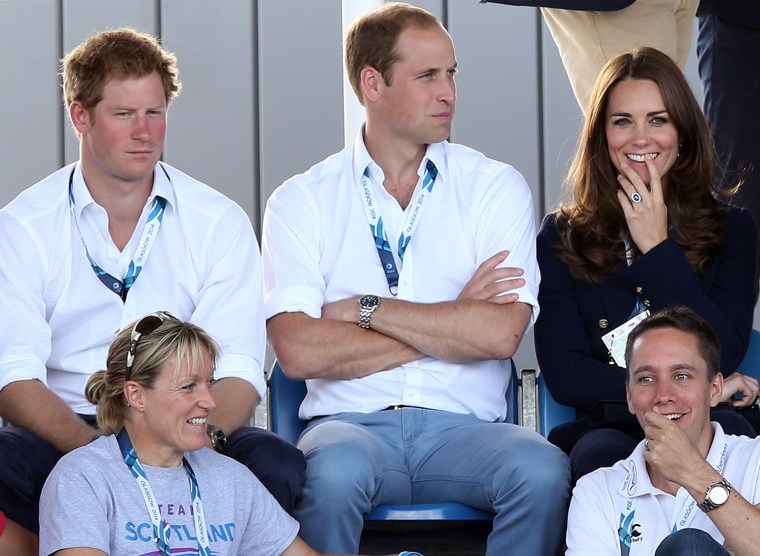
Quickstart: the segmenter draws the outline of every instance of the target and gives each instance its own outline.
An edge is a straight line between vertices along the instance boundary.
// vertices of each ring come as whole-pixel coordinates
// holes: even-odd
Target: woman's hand
[[[624,212],[630,235],[640,252],[644,254],[663,241],[668,238],[667,207],[665,206],[660,176],[653,160],[645,157],[645,161],[650,177],[650,187],[648,188],[636,171],[627,164],[621,164],[622,175],[617,176],[620,186],[617,195]]]
[[[721,402],[727,402],[738,408],[750,407],[757,399],[760,386],[757,379],[753,377],[735,372],[723,380],[723,389],[721,397]],[[734,399],[736,394],[740,394],[740,398]]]

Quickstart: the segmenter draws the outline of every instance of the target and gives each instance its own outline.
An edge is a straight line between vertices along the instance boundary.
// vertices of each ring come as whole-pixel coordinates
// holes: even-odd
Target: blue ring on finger
[[[633,203],[639,203],[643,200],[638,192],[633,192],[635,193],[631,194],[630,198]]]

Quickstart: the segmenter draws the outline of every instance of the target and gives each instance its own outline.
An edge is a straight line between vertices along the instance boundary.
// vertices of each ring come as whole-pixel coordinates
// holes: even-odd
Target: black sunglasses
[[[145,316],[138,320],[133,327],[130,338],[130,345],[126,357],[126,362],[125,381],[130,380],[138,342],[143,334],[149,334],[153,332],[168,318],[172,318],[177,319],[172,314],[166,311],[159,311]]]

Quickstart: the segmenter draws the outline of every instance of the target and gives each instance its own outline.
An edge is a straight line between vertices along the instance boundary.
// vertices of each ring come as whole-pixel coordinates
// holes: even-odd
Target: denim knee
[[[686,528],[670,534],[661,542],[655,553],[655,556],[729,556],[729,552],[706,532],[698,529]]]

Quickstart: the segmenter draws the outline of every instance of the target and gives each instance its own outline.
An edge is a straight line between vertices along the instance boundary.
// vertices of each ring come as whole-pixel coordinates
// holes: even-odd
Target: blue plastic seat
[[[269,420],[270,430],[296,444],[299,436],[306,426],[306,422],[298,418],[298,410],[301,402],[306,394],[306,386],[304,381],[293,381],[285,376],[278,362],[274,362],[269,377]],[[473,521],[492,521],[494,513],[478,509],[456,502],[444,502],[446,503],[401,505],[386,504],[376,507],[365,516],[365,521],[382,521],[386,520],[401,521],[446,520]],[[514,365],[512,363],[512,379],[507,393],[508,409],[507,421],[514,423],[518,423],[518,394],[519,386]]]
[[[742,362],[737,369],[737,372],[746,375],[754,377],[760,380],[760,331],[756,330],[752,330],[748,349]]]
[[[539,373],[536,379],[538,387],[538,399],[539,431],[542,436],[547,437],[550,431],[555,427],[559,425],[576,419],[576,409],[556,402],[550,393],[543,378]]]

